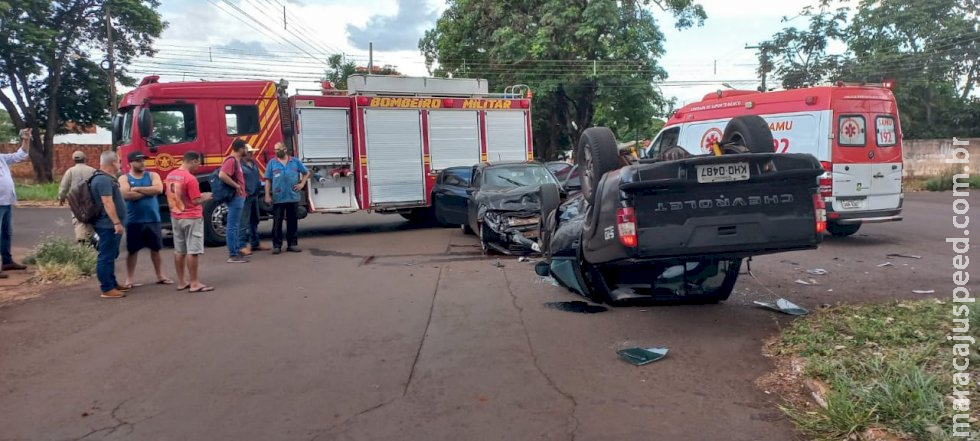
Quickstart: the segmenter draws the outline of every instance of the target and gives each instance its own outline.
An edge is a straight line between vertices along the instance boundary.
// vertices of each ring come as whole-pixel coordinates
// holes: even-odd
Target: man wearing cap
[[[69,191],[73,188],[88,180],[95,172],[94,168],[86,164],[86,155],[80,150],[74,152],[72,156],[75,164],[65,172],[61,181],[59,195],[59,204],[63,206],[65,204]],[[74,229],[75,239],[80,243],[87,243],[92,240],[94,231],[93,225],[79,222],[72,215],[72,222]]]
[[[253,154],[259,150],[249,145],[241,164],[245,180],[246,197],[242,215],[240,234],[241,254],[245,256],[251,255],[253,251],[262,250],[257,230],[260,217],[259,202],[259,195],[263,192],[261,175]]]
[[[0,267],[0,278],[8,278],[2,271],[26,269],[26,266],[13,261],[11,253],[12,229],[12,207],[17,202],[12,175],[8,165],[24,161],[29,157],[28,153],[32,134],[30,129],[24,129],[20,131],[21,146],[16,152],[7,154],[0,154],[0,256],[2,256],[2,267]]]
[[[143,248],[149,248],[158,284],[170,284],[174,282],[164,275],[159,251],[162,247],[161,220],[158,198],[163,192],[163,182],[157,173],[145,170],[144,156],[140,151],[130,152],[127,159],[131,170],[118,178],[121,193],[126,203],[126,213],[127,275],[122,288],[132,288],[138,253]]]
[[[285,239],[287,252],[302,252],[298,246],[297,225],[297,212],[299,204],[304,195],[303,190],[310,176],[309,171],[301,161],[288,155],[285,145],[280,141],[274,147],[277,158],[267,163],[265,177],[266,182],[265,191],[265,203],[273,205],[273,254],[280,254],[282,246]],[[286,225],[286,238],[283,237],[282,223],[285,219]]]
[[[249,262],[241,253],[240,228],[246,193],[244,177],[241,165],[241,160],[245,155],[249,146],[244,140],[239,138],[232,142],[232,154],[224,159],[219,172],[219,179],[235,191],[235,195],[227,204],[228,210],[226,220],[226,243],[229,254],[228,263],[245,263]]]

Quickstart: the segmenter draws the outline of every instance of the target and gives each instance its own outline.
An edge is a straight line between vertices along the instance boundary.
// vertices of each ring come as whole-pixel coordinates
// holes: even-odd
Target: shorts
[[[200,255],[204,253],[204,223],[202,218],[194,219],[173,219],[173,233],[175,253],[180,254]]]
[[[157,222],[149,223],[131,223],[126,225],[126,230],[127,240],[126,238],[127,250],[130,253],[135,253],[144,248],[148,248],[153,251],[159,251],[162,247],[162,241],[161,224]]]

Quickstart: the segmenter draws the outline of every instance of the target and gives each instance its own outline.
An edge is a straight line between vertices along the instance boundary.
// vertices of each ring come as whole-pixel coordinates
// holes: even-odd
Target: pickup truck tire
[[[833,236],[842,237],[846,237],[854,234],[858,231],[862,224],[838,224],[830,221],[827,225],[827,229]]]
[[[611,130],[605,127],[593,127],[585,130],[581,137],[576,150],[575,158],[582,168],[583,172],[581,180],[581,190],[587,201],[591,204],[595,201],[595,189],[603,176],[608,172],[619,168],[619,158],[618,147],[614,135]]]
[[[220,246],[226,244],[227,204],[220,204],[212,200],[207,200],[203,206],[204,238],[205,245],[209,247]]]
[[[746,147],[750,153],[773,153],[775,150],[772,134],[768,124],[763,118],[756,115],[744,115],[731,119],[726,126],[721,143],[722,145],[732,143]]]

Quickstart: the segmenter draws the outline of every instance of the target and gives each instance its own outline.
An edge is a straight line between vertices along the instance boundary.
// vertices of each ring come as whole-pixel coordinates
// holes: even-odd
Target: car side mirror
[[[153,128],[152,115],[148,108],[142,107],[138,115],[137,122],[138,129],[141,137],[148,138],[152,133]]]

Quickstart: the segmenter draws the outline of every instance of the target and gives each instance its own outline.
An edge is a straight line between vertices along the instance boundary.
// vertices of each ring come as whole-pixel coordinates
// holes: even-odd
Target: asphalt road
[[[482,258],[475,240],[454,229],[411,229],[401,218],[370,215],[316,216],[302,222],[304,253],[273,256],[262,252],[247,265],[225,265],[222,249],[208,249],[202,271],[204,281],[219,288],[209,294],[189,294],[149,283],[122,300],[99,300],[95,281],[0,308],[0,440],[378,440],[789,440],[800,439],[776,405],[779,399],[752,384],[772,366],[761,353],[762,342],[792,320],[751,306],[751,301],[781,296],[811,308],[835,302],[881,301],[899,297],[920,297],[913,289],[951,290],[951,250],[944,239],[953,234],[951,193],[919,193],[906,197],[905,222],[865,226],[854,238],[828,238],[819,250],[756,258],[752,269],[758,279],[742,276],[730,301],[719,305],[620,308],[588,316],[545,308],[543,302],[580,299],[535,277],[532,265],[507,258]],[[66,209],[16,209],[15,246],[26,247],[45,234],[70,234]],[[669,346],[667,359],[636,368],[616,358],[615,351],[626,346]],[[152,282],[152,269],[144,255],[138,282]],[[807,268],[826,268],[828,276],[808,276]],[[890,252],[920,255],[922,259],[886,257]],[[812,287],[793,283],[800,278],[818,280]],[[969,200],[980,207],[980,193]],[[169,251],[165,259],[172,275]]]

